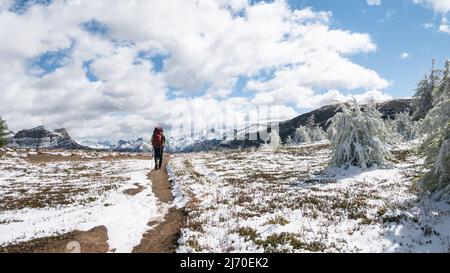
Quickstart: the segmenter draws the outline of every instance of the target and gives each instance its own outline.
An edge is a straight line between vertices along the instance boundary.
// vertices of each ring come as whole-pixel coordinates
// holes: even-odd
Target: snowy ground
[[[393,150],[396,162],[389,168],[375,168],[363,171],[358,169],[345,170],[325,169],[331,153],[327,144],[320,144],[254,151],[205,153],[178,155],[172,159],[169,171],[173,180],[177,206],[186,208],[188,215],[187,227],[182,230],[178,252],[450,252],[450,204],[443,202],[435,202],[428,198],[418,199],[413,183],[423,172],[420,167],[421,160],[413,156],[414,143],[400,145]]]
[[[161,204],[152,192],[151,185],[146,175],[153,166],[152,160],[140,160],[132,158],[120,160],[110,160],[102,159],[118,156],[119,154],[92,152],[76,152],[76,156],[83,158],[91,158],[96,160],[71,160],[56,162],[43,162],[32,164],[26,161],[27,157],[36,154],[29,151],[5,150],[0,155],[0,246],[4,246],[28,241],[34,239],[63,234],[75,230],[86,231],[98,226],[106,226],[108,234],[110,251],[121,252],[131,252],[134,246],[139,244],[143,234],[149,229],[147,224],[151,221],[161,221],[168,208]],[[73,152],[48,152],[54,156],[74,156]]]

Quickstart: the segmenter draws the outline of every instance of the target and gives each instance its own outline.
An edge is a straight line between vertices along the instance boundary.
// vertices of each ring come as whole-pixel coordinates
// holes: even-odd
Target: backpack
[[[152,146],[157,147],[162,147],[163,143],[163,130],[160,128],[155,128],[154,135],[153,133],[152,140]]]

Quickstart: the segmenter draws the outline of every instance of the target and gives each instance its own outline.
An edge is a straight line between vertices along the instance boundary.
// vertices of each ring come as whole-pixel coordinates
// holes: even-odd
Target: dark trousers
[[[157,170],[159,166],[159,169],[161,169],[163,160],[163,152],[164,148],[162,147],[154,147],[154,153],[155,167]]]

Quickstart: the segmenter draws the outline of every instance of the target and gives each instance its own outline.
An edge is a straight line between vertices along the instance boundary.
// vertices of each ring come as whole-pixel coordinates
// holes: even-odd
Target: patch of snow
[[[450,204],[434,201],[429,198],[420,199],[412,189],[415,175],[421,172],[416,163],[421,161],[413,153],[407,154],[406,160],[384,168],[373,167],[365,170],[356,167],[327,169],[326,165],[330,158],[330,152],[325,143],[282,148],[272,152],[264,149],[243,152],[213,153],[202,153],[179,155],[172,160],[169,170],[170,175],[174,182],[174,192],[177,204],[185,206],[188,213],[186,226],[181,233],[178,252],[261,252],[265,251],[312,252],[449,252],[450,246]],[[398,145],[397,150],[411,150],[417,146],[415,142]]]
[[[153,161],[135,160],[125,160],[109,162],[80,162],[85,170],[79,172],[79,175],[105,171],[104,176],[93,177],[86,181],[77,179],[75,175],[64,174],[66,170],[73,170],[75,163],[50,163],[43,167],[30,164],[16,157],[15,158],[0,159],[0,198],[6,194],[2,189],[6,189],[11,183],[23,183],[24,187],[31,191],[37,186],[58,185],[63,177],[68,180],[63,183],[78,183],[80,188],[91,188],[107,183],[108,175],[113,174],[121,177],[120,182],[114,190],[103,193],[99,192],[92,196],[97,199],[92,202],[78,202],[68,205],[60,205],[55,207],[33,208],[26,208],[10,210],[0,210],[0,246],[28,241],[32,239],[58,235],[77,230],[86,231],[98,226],[106,226],[108,233],[108,243],[111,251],[120,252],[131,252],[134,246],[139,244],[144,233],[150,229],[148,223],[152,221],[162,221],[168,208],[156,198],[151,189],[151,183],[147,178],[147,174],[153,167]],[[144,188],[141,192],[133,196],[125,194],[125,190],[136,186],[138,184]],[[32,178],[36,173],[47,173],[45,180]],[[80,195],[81,200],[89,197]]]
[[[176,208],[180,209],[184,207],[188,201],[188,199],[183,193],[181,189],[182,187],[180,183],[182,182],[176,176],[173,170],[172,165],[172,161],[176,161],[177,159],[178,158],[173,158],[169,164],[167,165],[166,169],[168,173],[169,179],[172,185],[172,194],[174,199],[172,203]]]

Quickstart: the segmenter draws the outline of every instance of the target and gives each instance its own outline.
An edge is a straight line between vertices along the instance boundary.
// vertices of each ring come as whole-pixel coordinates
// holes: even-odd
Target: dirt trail
[[[166,214],[163,222],[159,224],[151,230],[144,234],[140,244],[134,248],[133,253],[170,253],[175,252],[180,231],[184,223],[184,214],[183,210],[171,208],[167,214]],[[164,156],[163,169],[157,171],[153,170],[148,176],[152,183],[152,188],[155,195],[162,202],[170,204],[173,200],[171,189],[171,186],[168,175],[165,169],[170,160],[170,156]],[[147,225],[151,226],[156,223],[151,222]]]

